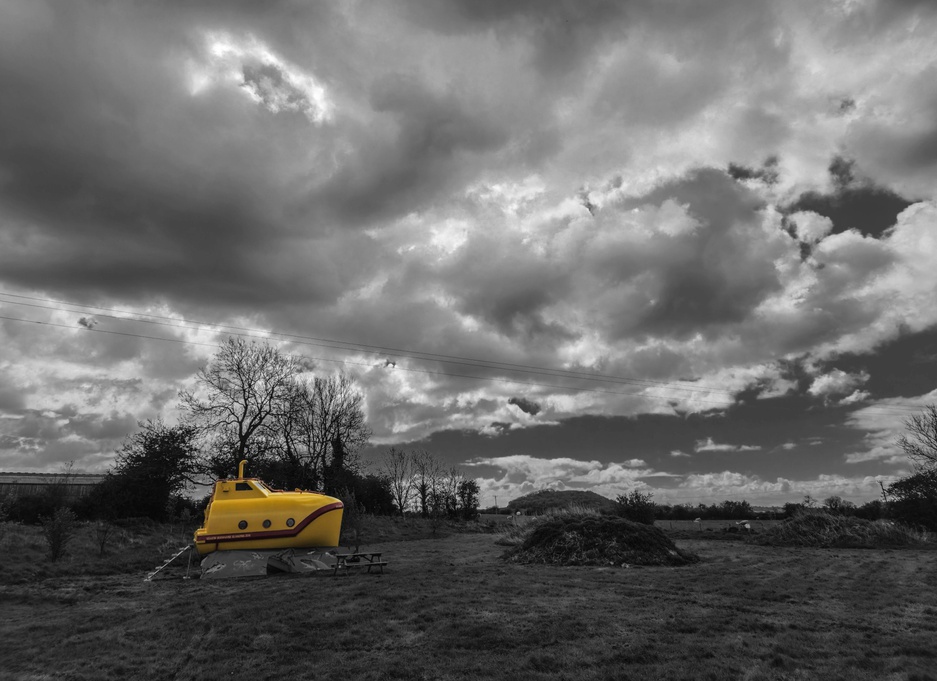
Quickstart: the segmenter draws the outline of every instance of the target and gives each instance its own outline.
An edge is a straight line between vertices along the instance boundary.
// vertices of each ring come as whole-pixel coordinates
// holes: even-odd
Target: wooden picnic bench
[[[367,572],[370,573],[372,567],[376,567],[380,568],[380,574],[383,574],[383,569],[388,563],[381,559],[382,552],[371,552],[359,553],[335,553],[334,575],[337,575],[340,569],[346,569],[356,567],[367,567]]]

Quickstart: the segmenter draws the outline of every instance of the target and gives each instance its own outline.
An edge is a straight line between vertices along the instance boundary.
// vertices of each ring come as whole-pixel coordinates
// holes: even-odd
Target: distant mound
[[[508,509],[512,511],[519,511],[531,514],[541,514],[551,510],[563,510],[574,508],[594,509],[600,512],[615,513],[617,509],[617,503],[592,491],[583,491],[567,490],[563,491],[549,490],[541,490],[513,500],[508,503]]]
[[[769,529],[757,537],[758,543],[780,546],[796,546],[830,548],[868,548],[912,546],[920,546],[926,543],[923,534],[903,526],[887,521],[871,521],[854,517],[834,515],[824,512],[800,513]]]
[[[542,563],[562,565],[635,565],[680,566],[699,561],[698,557],[677,547],[660,529],[611,516],[579,515],[568,515],[551,518],[537,524],[523,542],[505,554],[506,559],[520,563]]]

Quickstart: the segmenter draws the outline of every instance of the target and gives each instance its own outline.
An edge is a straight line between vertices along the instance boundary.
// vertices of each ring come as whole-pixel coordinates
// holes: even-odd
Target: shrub
[[[637,490],[633,490],[630,494],[617,496],[618,512],[619,515],[631,521],[648,525],[653,525],[655,520],[656,512],[656,506],[651,500],[653,495],[650,493],[642,493]]]
[[[9,519],[18,522],[31,525],[40,524],[44,518],[51,517],[55,512],[56,504],[48,495],[38,494],[36,495],[19,495],[14,497],[9,509]]]
[[[64,554],[67,544],[74,538],[77,524],[75,513],[68,507],[59,507],[52,516],[42,520],[42,532],[48,546],[50,560],[54,563]]]
[[[933,531],[937,531],[937,469],[919,472],[889,485],[886,492],[888,500],[888,513],[890,517],[906,524],[914,526],[921,526]]]
[[[699,557],[678,548],[659,528],[613,517],[568,515],[550,518],[535,524],[525,539],[505,555],[507,559],[521,563],[546,563],[564,565],[662,565],[677,566],[697,562]]]
[[[788,546],[854,548],[868,548],[912,546],[918,546],[928,541],[927,534],[913,530],[900,524],[883,520],[871,521],[859,518],[832,514],[822,511],[804,511],[758,535],[758,543],[781,546]]]

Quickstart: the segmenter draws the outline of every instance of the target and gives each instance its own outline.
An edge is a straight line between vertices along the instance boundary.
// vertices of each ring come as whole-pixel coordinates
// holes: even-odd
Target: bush
[[[618,515],[631,521],[648,525],[653,525],[656,517],[656,506],[651,500],[653,495],[650,493],[642,493],[637,490],[633,490],[630,494],[617,496],[618,511]]]
[[[74,537],[77,525],[75,513],[69,508],[65,507],[58,507],[51,517],[43,519],[42,524],[43,535],[48,545],[50,561],[55,562],[63,555],[68,544]]]
[[[507,559],[521,563],[546,563],[564,565],[661,565],[678,566],[698,562],[698,557],[677,547],[660,529],[621,518],[589,515],[555,516],[533,525],[525,540],[505,555]]]
[[[926,533],[917,532],[900,524],[883,520],[871,521],[855,517],[835,515],[820,510],[802,512],[769,529],[757,538],[758,543],[780,546],[794,546],[832,548],[854,548],[915,547],[926,543],[928,539]]]
[[[889,517],[912,526],[921,526],[933,531],[937,531],[937,469],[927,471],[922,471],[914,475],[899,480],[887,487],[888,509]]]
[[[49,495],[39,494],[41,495],[19,495],[13,498],[9,508],[8,515],[9,519],[13,521],[31,525],[40,524],[44,518],[51,517],[54,513],[58,505]]]

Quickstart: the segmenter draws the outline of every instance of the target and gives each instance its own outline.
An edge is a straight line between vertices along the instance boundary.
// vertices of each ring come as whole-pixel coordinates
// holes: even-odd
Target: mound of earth
[[[574,508],[596,509],[601,512],[615,513],[617,509],[617,503],[592,491],[574,490],[568,490],[558,491],[550,489],[533,492],[508,502],[508,509],[512,511],[520,511],[532,514],[541,514],[547,511]]]
[[[758,537],[758,543],[780,546],[788,546],[852,548],[866,548],[912,546],[918,546],[923,543],[920,534],[903,526],[887,521],[871,521],[854,517],[834,515],[823,512],[801,513],[769,529]]]
[[[658,528],[615,517],[586,515],[582,516],[559,516],[539,523],[524,541],[506,554],[507,559],[520,563],[545,563],[563,565],[653,565],[680,566],[699,561],[697,556],[679,548]]]

